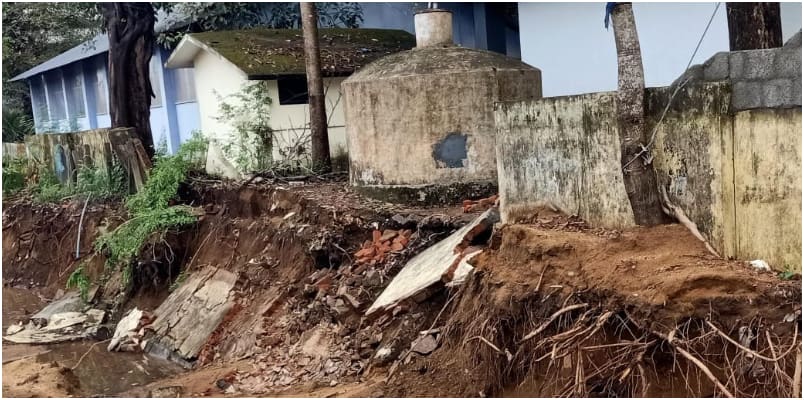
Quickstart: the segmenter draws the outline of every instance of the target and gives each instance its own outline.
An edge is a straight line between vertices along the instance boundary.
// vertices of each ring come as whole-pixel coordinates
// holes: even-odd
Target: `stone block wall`
[[[802,87],[801,74],[801,31],[798,32],[783,47],[771,49],[728,52],[719,52],[702,64],[693,66],[681,77],[675,81],[673,85],[690,79],[689,83],[700,82],[731,81],[732,85],[732,99],[731,106],[733,112],[762,108],[781,108],[800,107]]]

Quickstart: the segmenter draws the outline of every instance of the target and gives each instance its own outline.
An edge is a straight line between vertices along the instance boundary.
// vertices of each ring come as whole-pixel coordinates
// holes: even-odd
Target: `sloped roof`
[[[100,54],[107,52],[109,48],[108,35],[102,32],[97,35],[93,38],[66,51],[20,74],[12,78],[10,81],[15,81],[28,78],[35,75],[51,70]],[[157,14],[154,31],[157,34],[185,26],[192,22],[192,15],[179,6],[174,12],[168,13],[163,10],[157,10]]]
[[[105,34],[99,34],[88,41],[74,47],[12,78],[10,81],[15,81],[28,78],[37,74],[61,67],[79,60],[85,59],[108,51],[109,47],[108,36]]]
[[[250,29],[244,30],[206,32],[186,35],[165,64],[169,68],[191,67],[196,54],[202,49],[220,55],[245,73],[249,79],[271,79],[281,76],[305,74],[305,65],[302,32],[297,29]],[[404,30],[325,28],[319,30],[322,73],[326,76],[344,76],[373,61],[390,54],[415,47],[415,37]]]

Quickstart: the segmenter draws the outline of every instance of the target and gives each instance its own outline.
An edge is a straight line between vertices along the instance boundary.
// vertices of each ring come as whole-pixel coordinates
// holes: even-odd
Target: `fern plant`
[[[30,116],[18,110],[8,110],[4,109],[2,112],[2,142],[22,142],[26,136],[34,134],[34,123]]]
[[[84,302],[88,302],[88,294],[90,285],[90,281],[88,277],[84,272],[84,264],[80,264],[71,274],[68,278],[66,284],[66,288],[69,289],[78,288],[80,297]]]

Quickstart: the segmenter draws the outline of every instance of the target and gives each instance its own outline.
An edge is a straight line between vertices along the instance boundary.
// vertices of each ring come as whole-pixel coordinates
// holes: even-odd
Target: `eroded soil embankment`
[[[453,395],[558,396],[693,396],[792,397],[801,340],[801,280],[782,281],[769,272],[759,272],[743,263],[716,259],[683,227],[676,225],[634,229],[622,232],[589,229],[583,222],[563,217],[544,218],[537,224],[504,226],[498,234],[491,249],[473,260],[478,269],[459,292],[446,327],[447,344],[427,362],[412,363],[408,374],[390,382],[395,395],[424,395],[437,382],[452,381]],[[433,373],[419,376],[413,372],[430,364]]]
[[[3,202],[3,249],[2,253],[4,286],[35,288],[46,297],[52,297],[59,289],[63,289],[69,275],[78,265],[93,253],[94,240],[101,234],[124,222],[123,207],[118,203],[89,204],[82,217],[83,203],[71,202],[58,205],[37,204],[25,199],[17,199],[17,202]],[[76,248],[78,244],[78,258],[76,258]],[[79,224],[81,229],[79,236]]]
[[[173,256],[168,262],[191,274],[210,265],[237,275],[233,293],[234,305],[199,353],[194,371],[155,382],[127,394],[146,395],[164,386],[180,386],[184,395],[262,394],[383,396],[726,396],[789,396],[792,389],[801,320],[801,281],[783,281],[740,263],[715,259],[684,229],[674,225],[620,232],[592,229],[576,219],[559,216],[540,217],[535,224],[505,226],[492,237],[490,249],[472,260],[477,272],[455,291],[440,287],[381,316],[367,320],[362,314],[407,260],[473,216],[461,214],[458,207],[442,209],[409,209],[366,201],[339,184],[278,188],[205,183],[188,189],[184,200],[207,211],[196,226],[144,251],[143,259]],[[410,245],[381,262],[359,265],[352,256],[375,229],[414,229]],[[177,271],[149,287],[146,278],[126,307],[156,308],[165,297]],[[18,250],[14,257],[24,267],[6,279],[41,279],[53,292],[64,285],[36,259],[22,257]],[[427,355],[408,351],[420,332],[434,327],[439,346]],[[103,215],[89,213],[84,226],[105,226]],[[77,232],[74,227],[56,235],[55,240],[65,240]],[[59,217],[76,223],[73,210]],[[46,224],[35,222],[37,229],[49,229]],[[4,223],[4,234],[15,229]]]

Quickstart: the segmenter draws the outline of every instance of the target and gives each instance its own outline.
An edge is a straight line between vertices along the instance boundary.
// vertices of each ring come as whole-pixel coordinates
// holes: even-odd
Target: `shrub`
[[[192,214],[190,207],[181,205],[171,206],[171,201],[176,198],[179,186],[186,178],[188,173],[199,166],[199,154],[205,153],[207,143],[197,132],[193,137],[182,145],[175,156],[161,155],[156,158],[148,180],[142,189],[127,200],[126,205],[131,218],[111,232],[100,237],[95,244],[96,251],[107,250],[107,267],[116,267],[127,266],[123,271],[123,281],[128,284],[132,271],[129,265],[147,241],[155,234],[195,223],[197,218]]]
[[[9,161],[3,160],[2,171],[2,188],[3,194],[9,195],[17,192],[25,187],[26,183],[26,173],[27,163],[23,158]]]
[[[79,168],[74,185],[66,185],[59,182],[53,171],[46,167],[39,168],[39,179],[33,190],[35,200],[44,203],[58,202],[70,197],[90,197],[94,199],[106,199],[120,196],[126,192],[126,174],[120,163],[114,160],[109,170],[89,165],[84,165]]]

